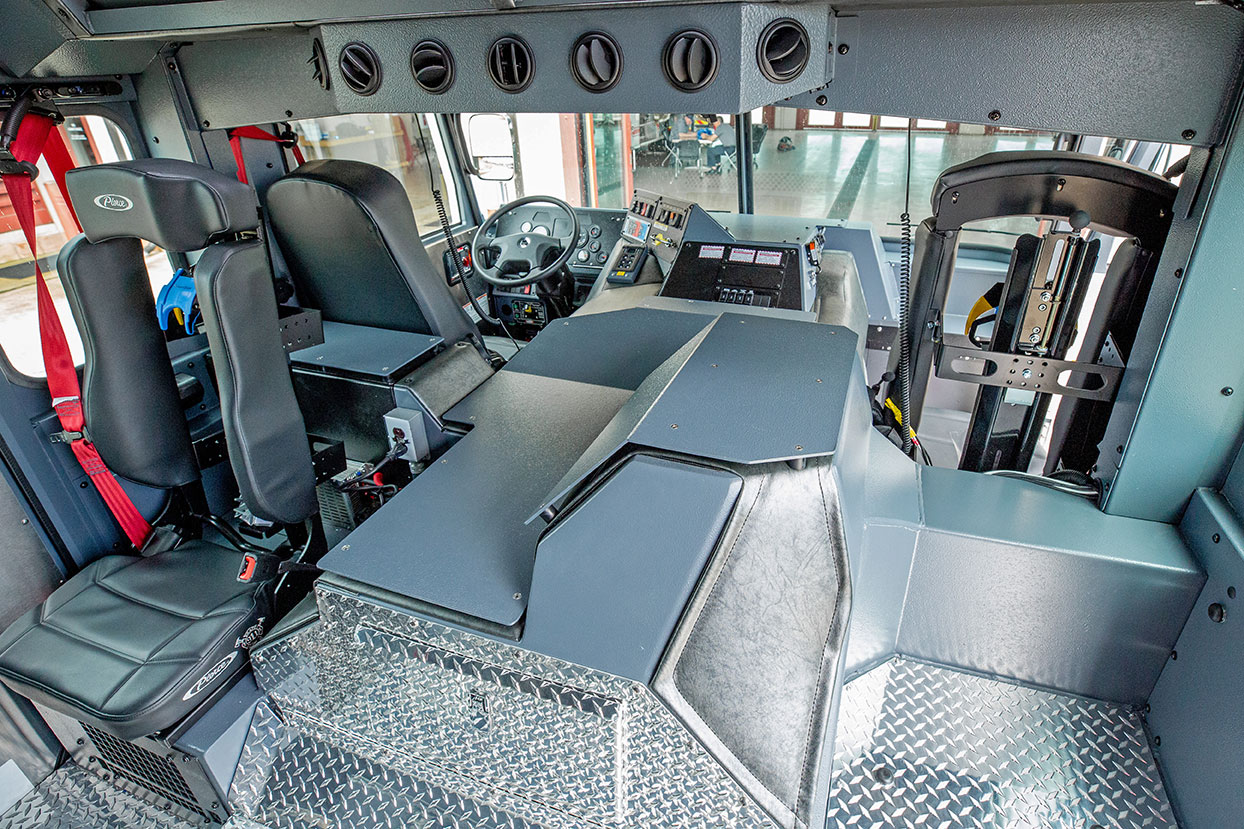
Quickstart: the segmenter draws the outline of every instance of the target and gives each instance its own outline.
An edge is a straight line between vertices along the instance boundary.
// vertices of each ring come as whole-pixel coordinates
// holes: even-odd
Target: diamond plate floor
[[[910,827],[1014,829],[1130,829],[1177,826],[1137,712],[1132,708],[1042,691],[899,658],[881,665],[844,686],[839,716],[828,829],[903,829]]]
[[[191,825],[123,791],[76,765],[69,763],[56,771],[0,817],[0,829],[190,829]]]

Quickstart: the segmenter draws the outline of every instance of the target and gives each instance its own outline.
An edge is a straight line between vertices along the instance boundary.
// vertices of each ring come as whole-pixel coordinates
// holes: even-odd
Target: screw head
[[[1052,301],[1052,295],[1049,291],[1045,291],[1040,294],[1040,298],[1042,302],[1048,302]]]
[[[850,47],[844,43],[839,45],[837,50],[840,55],[846,55],[849,51]]]
[[[1034,333],[1029,336],[1029,341],[1034,344],[1039,342],[1040,338],[1039,334]]]
[[[1196,136],[1196,131],[1192,129],[1186,129],[1182,131],[1181,136],[1184,140],[1189,141],[1193,140]]]
[[[987,117],[991,121],[995,122],[1000,120],[1003,114],[998,110],[995,109],[989,112]]]
[[[828,101],[827,97],[824,95],[820,95],[815,99],[817,106],[825,106]]]
[[[1231,396],[1233,393],[1233,388],[1228,386],[1221,388],[1221,394],[1224,396]]]
[[[1021,376],[1026,379],[1031,378],[1032,374],[1031,369],[1025,369],[1021,372]]]
[[[1220,603],[1215,602],[1208,606],[1208,614],[1210,619],[1215,623],[1224,623],[1226,616],[1226,611],[1223,605]]]

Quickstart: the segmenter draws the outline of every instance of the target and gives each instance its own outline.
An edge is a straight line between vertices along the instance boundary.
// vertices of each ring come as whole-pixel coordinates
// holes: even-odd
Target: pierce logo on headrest
[[[95,205],[106,210],[119,211],[127,211],[132,209],[133,205],[132,201],[126,197],[114,194],[103,194],[98,196],[93,200]]]

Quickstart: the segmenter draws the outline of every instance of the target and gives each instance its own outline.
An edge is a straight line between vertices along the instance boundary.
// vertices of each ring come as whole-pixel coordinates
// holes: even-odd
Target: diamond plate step
[[[63,766],[47,778],[0,817],[0,829],[189,829],[192,825],[118,788],[73,763]]]
[[[1177,826],[1138,713],[1133,708],[1029,688],[896,657],[845,685],[837,728],[834,773],[827,826],[831,829],[910,828],[975,829],[1130,829]]]

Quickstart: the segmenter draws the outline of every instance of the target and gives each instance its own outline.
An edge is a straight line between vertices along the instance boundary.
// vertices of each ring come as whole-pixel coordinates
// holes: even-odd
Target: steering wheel
[[[563,201],[554,197],[533,195],[514,200],[497,209],[478,229],[471,244],[471,258],[477,274],[492,285],[503,288],[519,287],[535,283],[558,272],[569,260],[580,232],[579,218],[572,208]],[[533,203],[548,204],[558,208],[570,219],[572,227],[569,234],[561,237],[534,231],[514,233],[489,239],[487,235],[501,218],[513,209]],[[495,261],[492,267],[484,266],[485,258],[480,255],[483,250],[496,251]],[[541,265],[553,250],[561,251],[556,259],[546,266]]]

